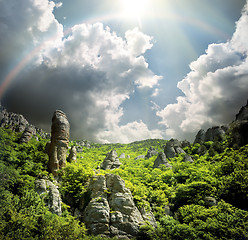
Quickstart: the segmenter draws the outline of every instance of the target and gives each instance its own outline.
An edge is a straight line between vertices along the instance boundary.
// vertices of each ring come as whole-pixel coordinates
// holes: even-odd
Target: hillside
[[[54,176],[49,170],[48,166],[49,158],[46,153],[46,147],[49,140],[43,131],[34,131],[29,141],[19,141],[23,134],[24,128],[15,132],[10,123],[0,126],[0,239],[103,239],[108,236],[117,238],[158,239],[248,239],[248,146],[243,137],[247,135],[244,111],[235,116],[237,121],[232,123],[229,129],[210,140],[203,133],[194,144],[184,143],[174,140],[151,139],[127,144],[101,144],[91,143],[85,140],[69,142],[66,166],[58,171],[58,176]],[[137,223],[139,229],[133,235],[126,228],[130,222],[135,226],[136,220],[114,222],[112,216],[125,216],[127,209],[136,213],[133,218],[143,218],[142,223]],[[111,150],[115,150],[111,157],[120,162],[119,168],[103,170],[103,162],[109,158]],[[114,208],[112,204],[117,202],[117,195],[123,199],[132,201],[123,211]],[[154,163],[162,151],[165,155],[164,163],[154,168]],[[77,149],[76,160],[68,157],[72,148]],[[176,155],[169,158],[167,148],[174,150]],[[110,220],[107,224],[103,222],[107,213],[111,216]],[[95,222],[86,218],[86,213],[94,213],[92,217]],[[110,177],[118,186],[107,184]],[[99,183],[103,180],[108,188],[103,188]],[[104,212],[107,204],[110,210]],[[105,214],[100,217],[95,216],[100,213]],[[187,161],[187,157],[191,157],[191,161]],[[120,207],[126,206],[124,202]]]

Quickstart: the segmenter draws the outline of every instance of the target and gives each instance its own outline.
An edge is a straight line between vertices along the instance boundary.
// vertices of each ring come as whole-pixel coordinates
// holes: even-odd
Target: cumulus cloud
[[[166,135],[172,137],[176,137],[180,139],[186,138],[192,140],[200,128],[207,128],[216,125],[227,124],[233,120],[240,107],[246,103],[248,90],[248,45],[247,41],[248,25],[248,4],[244,8],[242,15],[236,26],[236,30],[231,40],[225,43],[215,44],[209,45],[206,53],[190,64],[191,71],[182,81],[178,83],[178,87],[186,95],[177,99],[177,103],[168,105],[162,110],[157,112],[157,115],[162,118],[161,124],[167,126]]]
[[[1,66],[8,65],[19,53],[21,58],[30,52],[30,50],[37,49],[34,54],[33,60],[16,78],[3,96],[2,102],[9,110],[22,113],[33,123],[49,131],[52,113],[56,109],[60,109],[66,112],[70,121],[72,137],[94,140],[128,142],[137,139],[137,135],[147,137],[156,137],[160,136],[158,132],[149,130],[143,122],[135,122],[122,126],[118,125],[123,114],[122,103],[135,91],[136,87],[142,88],[147,87],[152,88],[157,85],[161,77],[154,74],[149,68],[143,54],[152,47],[152,38],[136,29],[128,31],[124,38],[118,36],[107,27],[100,23],[92,24],[82,24],[73,26],[67,35],[63,35],[63,28],[54,17],[53,9],[62,5],[46,0],[26,0],[20,1],[16,0],[0,1],[1,26],[0,43],[3,47],[0,51]],[[114,135],[118,133],[118,138]]]
[[[160,139],[164,138],[160,130],[149,130],[146,124],[141,121],[139,122],[136,121],[120,126],[119,125],[115,125],[109,130],[104,131],[99,133],[97,136],[100,141],[104,143],[119,142],[124,143],[128,143],[135,140],[136,141],[147,139]]]

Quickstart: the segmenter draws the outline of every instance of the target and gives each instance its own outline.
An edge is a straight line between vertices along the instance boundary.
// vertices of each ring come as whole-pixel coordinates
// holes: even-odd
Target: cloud
[[[114,125],[110,130],[102,131],[104,132],[99,132],[98,137],[99,140],[104,143],[118,142],[123,143],[127,143],[131,142],[135,140],[136,141],[147,139],[160,139],[164,138],[160,130],[149,130],[146,124],[141,121],[139,122],[135,121],[122,126]]]
[[[53,9],[60,6],[48,0],[25,0],[21,2],[16,0],[0,1],[0,12],[4,17],[1,25],[0,44],[5,48],[0,50],[1,66],[10,64],[17,54],[22,58],[32,50],[36,49],[33,59],[26,68],[21,71],[8,89],[1,102],[11,111],[22,113],[33,123],[50,132],[51,117],[54,110],[59,109],[65,111],[71,124],[72,138],[83,138],[98,141],[100,136],[102,141],[130,141],[138,139],[136,133],[143,137],[160,136],[158,132],[149,130],[143,122],[135,122],[119,127],[120,120],[124,113],[121,106],[123,102],[129,99],[130,95],[134,93],[136,88],[148,87],[152,88],[157,85],[161,77],[154,74],[149,68],[143,54],[152,47],[152,38],[136,29],[127,31],[125,38],[120,37],[114,32],[100,23],[75,25],[63,35],[63,28],[54,17]],[[115,133],[119,134],[117,138]],[[12,40],[5,39],[6,37]]]
[[[227,124],[233,120],[240,107],[246,103],[248,90],[248,45],[247,41],[248,25],[248,5],[245,5],[242,15],[236,26],[236,30],[231,40],[225,43],[215,44],[209,45],[206,53],[190,64],[191,71],[182,81],[178,83],[178,87],[186,95],[177,99],[177,103],[168,105],[162,110],[157,112],[157,115],[162,118],[161,124],[167,126],[166,135],[170,137],[175,137],[181,139],[186,138],[192,140],[200,128],[207,128],[216,125]]]

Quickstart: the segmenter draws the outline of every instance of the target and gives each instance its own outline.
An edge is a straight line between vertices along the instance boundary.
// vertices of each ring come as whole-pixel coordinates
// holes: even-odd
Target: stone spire
[[[65,113],[59,110],[56,110],[53,115],[52,121],[51,134],[51,142],[48,147],[48,153],[49,157],[48,168],[51,173],[55,176],[57,176],[57,171],[62,168],[66,166],[66,154],[68,149],[69,137],[70,127],[69,122]]]

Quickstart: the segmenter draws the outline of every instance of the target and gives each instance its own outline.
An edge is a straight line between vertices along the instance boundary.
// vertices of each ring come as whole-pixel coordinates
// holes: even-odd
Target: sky
[[[248,96],[248,8],[246,0],[88,0],[0,0],[0,102],[9,111],[23,114],[29,122],[50,133],[52,114],[57,108],[65,112],[71,125],[71,139],[85,139],[96,142],[107,143],[127,143],[140,140],[155,138],[187,140],[192,141],[199,130],[214,126],[227,124],[233,121],[241,106],[246,104]]]

